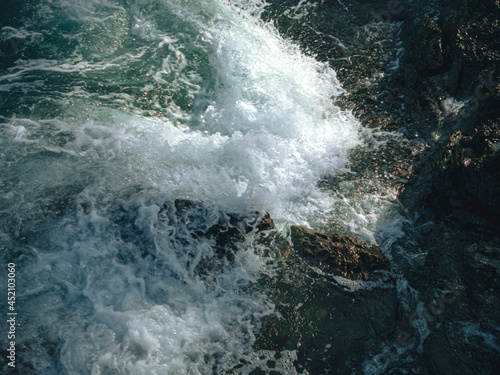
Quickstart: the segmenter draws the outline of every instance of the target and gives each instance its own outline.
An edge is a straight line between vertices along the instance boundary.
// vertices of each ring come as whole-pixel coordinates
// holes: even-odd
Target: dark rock
[[[466,135],[471,135],[475,127],[486,119],[498,117],[500,106],[498,83],[500,79],[500,41],[500,11],[497,1],[480,2],[463,0],[439,2],[421,0],[408,5],[411,11],[405,22],[400,34],[405,46],[405,59],[401,67],[404,77],[403,93],[405,106],[411,119],[407,124],[408,134],[414,133],[430,142],[441,142],[459,129]],[[452,97],[464,104],[458,113],[445,108],[442,100]]]
[[[290,235],[294,250],[309,263],[325,271],[351,277],[366,278],[373,276],[371,273],[376,270],[390,271],[390,266],[389,262],[378,246],[367,244],[357,240],[355,237],[336,233],[328,234],[316,231],[300,226],[292,226]]]
[[[443,373],[445,368],[452,369],[455,374],[492,374],[500,359],[500,353],[495,343],[500,339],[498,328],[500,324],[500,285],[498,285],[498,275],[500,271],[500,241],[478,232],[472,228],[454,228],[449,224],[439,221],[434,224],[433,228],[421,245],[429,253],[424,272],[417,276],[418,272],[413,273],[412,285],[421,292],[425,302],[424,314],[429,334],[424,343],[424,354],[429,363],[431,373]]]
[[[341,285],[334,274],[319,274],[316,267],[311,267],[312,258],[300,256],[295,244],[291,245],[282,233],[275,231],[259,238],[259,243],[264,243],[277,264],[276,273],[273,277],[262,280],[262,286],[277,307],[275,313],[264,318],[254,346],[254,350],[271,350],[279,352],[286,350],[297,350],[297,361],[294,365],[300,374],[304,368],[311,374],[330,372],[338,374],[352,374],[354,369],[361,371],[360,365],[370,357],[372,349],[384,347],[386,341],[393,341],[399,318],[396,288],[393,280],[385,280],[369,287],[358,287],[359,280],[341,279],[345,281]],[[302,251],[314,253],[313,245],[315,241],[335,243],[329,236],[301,227],[292,227],[295,240],[300,237],[305,243],[299,246]],[[354,242],[360,246],[365,245],[345,235],[346,238],[338,239],[340,246],[354,247]]]
[[[403,278],[396,294],[392,282],[386,282],[385,287],[368,290],[347,291],[334,282],[339,275],[357,282],[388,270],[388,263],[377,250],[372,254],[347,239],[298,227],[291,227],[291,243],[279,233],[261,235],[270,249],[274,245],[282,264],[275,278],[265,282],[276,305],[277,314],[266,318],[256,344],[258,348],[277,350],[289,349],[298,351],[298,366],[312,373],[363,373],[362,362],[368,359],[378,363],[374,373],[420,373],[495,374],[499,368],[500,287],[498,283],[500,269],[499,218],[500,180],[498,119],[500,115],[500,1],[492,0],[337,1],[314,1],[317,7],[298,20],[282,16],[281,10],[298,4],[291,0],[275,0],[268,11],[283,34],[294,39],[319,59],[330,63],[348,94],[337,98],[336,104],[353,112],[368,127],[401,131],[411,142],[404,152],[372,154],[379,162],[371,162],[367,152],[351,154],[353,175],[374,179],[377,174],[399,168],[398,180],[405,184],[399,199],[408,211],[418,219],[404,228],[405,235],[391,247],[393,271]],[[334,188],[349,177],[338,176],[324,181],[323,187]],[[392,21],[401,21],[405,22],[401,31]],[[398,35],[404,43],[404,52],[399,50]],[[381,165],[382,156],[387,156],[387,164]]]
[[[450,70],[451,70],[449,87],[455,93],[459,95],[469,95],[473,96],[476,85],[473,84],[484,70],[493,74],[498,78],[498,70],[500,39],[499,18],[489,14],[480,15],[466,14],[457,9],[451,11],[443,21],[443,28],[450,45]]]
[[[493,227],[497,225],[500,234],[500,218],[498,214],[500,210],[500,162],[500,123],[491,121],[476,128],[473,136],[466,136],[460,131],[455,132],[444,145],[439,155],[434,172],[432,190],[430,196],[431,201],[436,202],[440,208],[448,212],[455,210],[464,210],[483,218],[487,220]]]
[[[404,21],[404,31],[403,35],[406,43],[406,52],[409,59],[415,63],[416,68],[424,74],[431,74],[443,67],[445,60],[445,48],[443,40],[443,33],[435,18],[428,14],[414,13]]]
[[[464,254],[464,261],[466,280],[467,284],[471,286],[474,290],[481,292],[500,289],[500,285],[498,285],[498,278],[500,275],[500,244],[491,242],[487,243],[474,243],[466,248]]]
[[[488,354],[475,351],[473,352],[467,350],[467,344],[461,340],[460,329],[464,328],[458,325],[449,330],[442,327],[437,329],[435,334],[429,336],[424,345],[424,349],[426,353],[427,366],[431,374],[452,374],[457,375],[480,374],[494,374],[495,358]]]

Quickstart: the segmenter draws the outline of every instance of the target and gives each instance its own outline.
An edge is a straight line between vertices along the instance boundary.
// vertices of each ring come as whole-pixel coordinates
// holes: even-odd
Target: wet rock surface
[[[337,98],[337,105],[353,111],[364,125],[374,130],[396,134],[375,147],[356,148],[351,155],[351,173],[323,179],[322,186],[334,190],[336,185],[350,183],[355,191],[375,193],[380,185],[396,188],[402,212],[407,219],[400,238],[383,249],[390,258],[390,277],[379,269],[388,270],[380,257],[362,277],[355,271],[358,263],[349,264],[343,256],[363,251],[363,244],[352,245],[359,250],[342,252],[334,235],[292,226],[289,238],[277,232],[260,236],[261,243],[284,266],[264,283],[276,305],[276,314],[266,319],[256,343],[258,349],[297,350],[296,368],[311,373],[350,373],[491,374],[500,373],[500,288],[498,283],[500,268],[499,176],[500,54],[500,4],[497,0],[341,1],[310,1],[300,8],[296,1],[273,1],[263,16],[274,20],[281,32],[321,60],[328,61],[336,71],[346,93]],[[374,285],[355,288],[346,282],[378,280]],[[338,228],[343,235],[349,233],[348,228]],[[365,184],[374,179],[376,184]]]
[[[281,352],[292,350],[298,354],[294,366],[298,373],[305,371],[312,374],[328,371],[339,374],[351,374],[354,367],[361,371],[361,365],[370,351],[381,350],[384,340],[395,338],[399,318],[396,285],[386,272],[378,275],[376,282],[360,280],[373,268],[387,268],[388,264],[378,248],[355,240],[349,236],[328,235],[302,227],[291,227],[292,244],[279,230],[260,234],[258,243],[277,263],[276,274],[262,280],[262,287],[276,304],[275,314],[265,317],[254,348],[258,350]],[[365,269],[365,274],[350,275],[351,279],[342,277],[347,262],[355,269]],[[359,255],[365,252],[378,254],[375,258],[361,261]],[[338,267],[334,260],[339,253],[349,260]],[[323,242],[318,251],[315,244]],[[344,253],[348,247],[351,256]]]
[[[418,13],[414,13],[405,20],[403,28],[403,36],[405,43],[407,56],[409,60],[413,61],[417,70],[423,74],[431,74],[444,66],[445,54],[445,45],[443,39],[443,33],[435,18],[425,14],[421,17]]]
[[[500,126],[498,122],[490,121],[474,129],[474,135],[466,136],[459,130],[451,135],[441,148],[433,171],[432,192],[429,199],[439,205],[443,213],[452,213],[459,222],[467,223],[467,217],[463,217],[465,212],[473,214],[484,221],[483,225],[500,233],[500,218],[498,214],[500,210],[500,162],[500,154],[497,149],[500,145]]]
[[[422,1],[416,2],[411,6],[413,15],[405,20],[402,29],[402,37],[407,53],[404,73],[408,78],[404,89],[405,105],[414,123],[409,127],[427,140],[442,142],[454,132],[458,130],[470,135],[478,125],[486,119],[498,117],[499,92],[498,88],[499,76],[499,14],[498,3],[494,1],[478,2],[461,0],[436,3]]]
[[[357,240],[355,237],[334,233],[328,234],[316,231],[300,226],[292,226],[290,229],[290,237],[294,251],[302,257],[307,263],[319,268],[323,271],[339,275],[345,277],[351,277],[367,279],[374,276],[372,272],[384,270],[386,271],[390,270],[390,265],[388,260],[384,255],[378,246],[367,244]]]
[[[475,373],[488,374],[498,372],[500,367],[499,327],[500,320],[496,311],[500,311],[500,291],[498,285],[498,261],[500,254],[500,228],[498,218],[498,196],[500,185],[498,143],[499,135],[499,70],[500,64],[498,40],[500,9],[498,1],[475,2],[471,1],[451,1],[433,8],[442,32],[445,56],[445,63],[440,71],[415,72],[416,82],[425,82],[429,91],[435,98],[443,95],[442,105],[436,98],[426,112],[438,119],[429,126],[428,142],[436,141],[423,166],[410,180],[400,198],[407,208],[418,213],[419,217],[406,231],[407,237],[401,247],[408,248],[408,242],[419,250],[424,262],[418,266],[407,264],[403,265],[407,279],[428,305],[432,301],[431,296],[446,290],[453,293],[454,297],[429,316],[426,322],[430,332],[423,345],[423,351],[429,371],[436,373]],[[452,110],[446,106],[452,99],[461,105]],[[409,101],[418,89],[416,85],[407,95]],[[416,109],[417,116],[425,116],[425,108]]]

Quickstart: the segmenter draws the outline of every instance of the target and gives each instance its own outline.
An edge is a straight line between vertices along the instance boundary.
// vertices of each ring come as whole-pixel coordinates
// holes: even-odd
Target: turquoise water
[[[280,36],[271,23],[260,21],[263,1],[197,1],[163,0],[113,1],[47,0],[21,3],[3,16],[1,35],[3,61],[0,72],[0,232],[3,263],[16,262],[19,320],[17,335],[17,367],[39,374],[192,374],[225,373],[250,353],[260,319],[274,310],[271,302],[253,287],[266,263],[251,247],[256,222],[268,211],[281,229],[292,223],[317,227],[329,219],[335,197],[317,187],[321,177],[347,171],[347,151],[361,144],[359,123],[351,114],[336,107],[331,99],[343,92],[330,66],[303,54],[298,47]]]

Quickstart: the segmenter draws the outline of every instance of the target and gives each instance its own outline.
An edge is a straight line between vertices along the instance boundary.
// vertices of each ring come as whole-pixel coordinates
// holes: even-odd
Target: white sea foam
[[[93,119],[72,130],[81,140],[96,145],[113,143],[117,151],[123,151],[135,162],[129,167],[147,171],[153,184],[170,193],[177,191],[185,197],[200,197],[233,207],[244,204],[250,209],[267,209],[278,222],[292,221],[299,224],[316,225],[333,200],[318,189],[317,182],[324,173],[333,173],[345,165],[347,150],[360,143],[357,134],[359,125],[350,113],[341,111],[331,103],[331,97],[342,92],[334,72],[327,66],[301,54],[297,47],[281,39],[273,28],[248,15],[248,11],[237,11],[223,3],[201,2],[203,10],[209,9],[216,22],[201,23],[199,12],[191,15],[183,8],[182,21],[197,27],[203,42],[186,45],[191,38],[171,36],[154,26],[154,20],[144,21],[134,18],[131,32],[146,40],[161,40],[158,48],[168,47],[169,52],[157,70],[148,73],[157,84],[168,86],[173,93],[178,92],[198,104],[196,111],[189,113],[175,102],[154,102],[154,108],[163,108],[168,118],[155,119],[127,115],[112,109],[95,109],[90,113]],[[4,79],[12,80],[42,71],[83,75],[109,70],[123,62],[123,55],[107,61],[77,61],[72,57],[63,62],[42,59],[19,62],[13,73]],[[83,102],[85,91],[79,90],[81,95],[68,97],[68,106],[62,109],[69,120],[89,116],[89,108],[108,98],[115,102],[116,94],[90,95]],[[209,72],[199,73],[188,65],[188,51],[199,47],[208,56]],[[179,10],[183,2],[169,2],[161,12]],[[85,131],[100,125],[103,133],[89,139]],[[119,100],[136,112],[136,103],[127,103],[127,97],[121,96]],[[145,85],[143,91],[153,91],[151,86]],[[189,127],[178,127],[188,122]],[[244,2],[249,9],[251,2]]]
[[[486,351],[492,349],[494,349],[497,353],[500,352],[500,348],[497,337],[491,333],[482,331],[479,323],[475,323],[471,321],[466,322],[462,321],[456,322],[463,327],[459,332],[464,336],[464,340],[467,344],[476,346]]]
[[[333,69],[302,54],[297,47],[283,40],[273,27],[258,19],[264,3],[260,1],[159,1],[138,1],[128,10],[111,2],[45,1],[47,25],[66,20],[79,24],[78,33],[57,35],[64,41],[79,41],[77,46],[48,58],[41,56],[28,61],[19,60],[0,82],[27,90],[23,83],[37,76],[36,86],[22,94],[35,97],[24,109],[33,116],[2,118],[2,155],[10,171],[3,178],[1,214],[9,218],[1,228],[2,238],[8,238],[12,247],[22,249],[20,279],[26,280],[19,297],[28,313],[23,332],[37,332],[20,338],[18,343],[32,347],[29,361],[40,373],[97,374],[192,374],[223,373],[250,352],[259,318],[273,310],[268,300],[252,289],[263,263],[248,246],[249,239],[235,241],[238,249],[231,262],[220,254],[210,229],[221,225],[224,230],[236,228],[229,213],[239,220],[255,211],[269,211],[276,222],[316,226],[330,210],[334,199],[316,186],[322,175],[344,169],[347,151],[359,143],[359,124],[350,114],[335,107],[331,99],[342,92]],[[177,199],[187,199],[198,203],[183,213],[174,208]]]

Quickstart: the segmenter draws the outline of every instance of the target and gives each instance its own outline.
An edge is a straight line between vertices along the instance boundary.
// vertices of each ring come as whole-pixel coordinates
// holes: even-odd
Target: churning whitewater
[[[250,247],[256,224],[267,210],[281,227],[289,223],[316,226],[324,220],[332,206],[332,198],[317,186],[323,176],[345,170],[347,151],[360,143],[358,121],[331,103],[342,92],[333,70],[301,52],[298,47],[282,39],[271,24],[260,21],[264,1],[182,0],[48,0],[22,3],[19,9],[21,24],[1,28],[2,43],[22,40],[27,52],[1,70],[0,91],[5,96],[1,119],[0,232],[4,262],[17,262],[18,304],[22,310],[22,329],[18,329],[18,365],[40,374],[196,374],[225,373],[250,351],[260,319],[274,309],[267,299],[253,288],[265,261]]]

